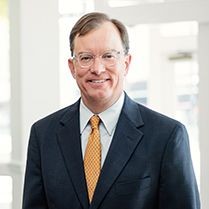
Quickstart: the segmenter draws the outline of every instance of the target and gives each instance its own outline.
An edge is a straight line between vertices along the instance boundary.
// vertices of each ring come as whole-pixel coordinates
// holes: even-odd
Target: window
[[[132,56],[132,59],[130,69],[126,79],[125,88],[129,95],[136,101],[145,105],[148,105],[148,82],[150,67],[150,61],[149,63],[150,55],[150,29],[148,25],[138,25],[131,27],[127,27],[129,35],[130,43],[130,52]]]

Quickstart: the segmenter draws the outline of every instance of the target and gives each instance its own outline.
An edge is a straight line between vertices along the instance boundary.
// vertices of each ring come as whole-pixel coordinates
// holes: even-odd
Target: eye
[[[103,59],[107,59],[107,60],[111,59],[115,59],[117,57],[112,53],[105,53],[102,57]]]
[[[79,56],[79,60],[82,62],[86,62],[84,63],[90,62],[93,58],[93,56],[89,54],[84,54]]]

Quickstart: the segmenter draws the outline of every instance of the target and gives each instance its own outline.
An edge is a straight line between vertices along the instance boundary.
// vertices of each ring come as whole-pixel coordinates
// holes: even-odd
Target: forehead
[[[99,27],[92,30],[86,34],[81,36],[77,35],[75,38],[74,43],[74,49],[76,52],[83,51],[96,51],[94,52],[110,49],[118,49],[116,50],[122,49],[122,43],[121,39],[120,34],[117,28],[113,23],[109,22],[103,22]]]

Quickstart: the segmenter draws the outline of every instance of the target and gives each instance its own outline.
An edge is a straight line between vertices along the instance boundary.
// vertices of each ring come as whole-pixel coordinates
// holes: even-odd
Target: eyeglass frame
[[[101,63],[106,67],[111,67],[115,66],[120,57],[119,56],[123,54],[124,56],[125,54],[124,50],[116,51],[118,50],[112,49],[110,50],[104,51],[103,53],[99,55],[95,55],[90,52],[80,52],[79,55],[74,54],[72,57],[73,60],[77,61],[77,62],[81,68],[87,68],[91,67],[94,63],[96,58],[99,57],[100,59],[100,63]],[[116,62],[110,65],[107,65],[107,63],[104,63],[104,59],[102,58],[104,55],[109,53],[110,54],[114,52],[115,54],[116,52],[115,60],[113,60]],[[92,60],[89,61],[90,64],[85,66],[80,63],[80,59],[78,57],[84,54],[92,56]]]

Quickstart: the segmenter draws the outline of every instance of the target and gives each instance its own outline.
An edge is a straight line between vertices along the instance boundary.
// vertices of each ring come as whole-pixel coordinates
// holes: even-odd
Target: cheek
[[[75,78],[77,79],[81,79],[85,77],[87,73],[87,71],[83,70],[75,70]]]

